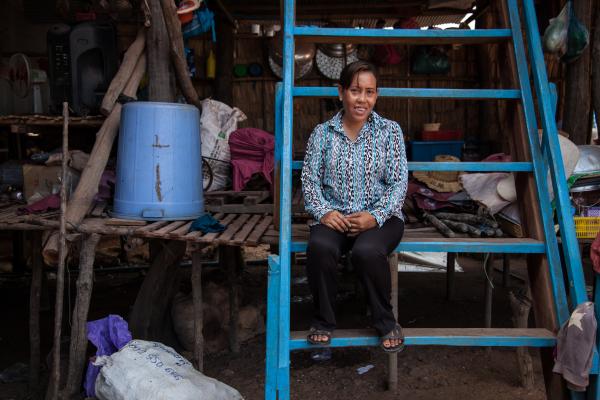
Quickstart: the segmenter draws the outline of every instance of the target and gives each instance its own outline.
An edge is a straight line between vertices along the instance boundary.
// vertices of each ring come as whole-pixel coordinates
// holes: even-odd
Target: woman
[[[330,120],[317,126],[312,133],[308,142],[302,175],[302,181],[306,209],[318,222],[311,226],[307,254],[307,275],[315,307],[315,313],[307,339],[311,344],[328,345],[336,325],[334,308],[337,286],[336,269],[342,252],[351,251],[351,260],[363,283],[370,305],[373,326],[381,336],[381,346],[385,352],[397,352],[404,348],[402,329],[394,318],[391,302],[391,280],[387,257],[396,247],[402,238],[404,224],[401,210],[407,189],[407,165],[402,130],[396,122],[385,119],[373,111],[378,94],[376,69],[371,63],[357,61],[346,66],[341,73],[338,90],[344,108]]]

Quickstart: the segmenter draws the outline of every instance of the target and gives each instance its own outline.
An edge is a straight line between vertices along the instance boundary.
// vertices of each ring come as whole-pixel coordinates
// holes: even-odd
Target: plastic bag
[[[200,120],[201,130],[202,155],[207,161],[211,168],[213,175],[211,184],[206,191],[223,190],[231,185],[230,151],[228,142],[230,134],[237,129],[237,123],[243,121],[247,118],[245,114],[237,108],[233,108],[223,103],[210,99],[206,99],[202,101],[202,112]],[[210,176],[204,176],[204,188],[210,181]]]
[[[562,57],[562,61],[568,63],[576,60],[583,52],[588,45],[589,41],[589,33],[585,25],[576,17],[575,13],[571,10],[570,14],[568,30],[567,49],[566,53]]]
[[[417,49],[414,56],[414,60],[412,64],[412,72],[416,74],[444,74],[450,72],[450,62],[445,48],[438,46],[429,46],[431,47],[424,46]]]
[[[190,362],[185,359],[171,348],[160,343],[140,340],[132,340],[120,350],[110,356],[99,356],[94,364],[102,367],[95,384],[96,397],[101,400],[159,400],[166,399],[189,400],[244,400],[239,392],[235,389],[215,379],[206,376],[194,369]]]
[[[564,55],[567,51],[569,25],[571,10],[571,3],[567,2],[557,17],[550,19],[550,22],[544,33],[543,40],[543,45],[545,50],[550,53],[556,53],[560,56]]]

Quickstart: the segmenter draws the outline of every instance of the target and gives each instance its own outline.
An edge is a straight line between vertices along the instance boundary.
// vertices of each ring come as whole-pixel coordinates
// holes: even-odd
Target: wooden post
[[[239,309],[239,282],[238,277],[240,272],[243,268],[244,261],[241,246],[219,245],[219,258],[220,264],[225,270],[227,274],[229,287],[229,339],[230,351],[235,354],[239,353],[240,348],[239,343],[238,331]]]
[[[42,282],[43,270],[43,264],[41,252],[42,246],[42,231],[34,231],[32,234],[31,248],[32,254],[32,274],[30,292],[29,323],[30,355],[30,365],[29,388],[31,394],[33,398],[38,398],[40,391],[40,303]]]
[[[492,312],[493,290],[493,271],[494,255],[491,253],[487,253],[484,263],[483,270],[484,268],[485,290],[485,301],[484,324],[485,328],[491,328],[492,324]]]
[[[67,187],[66,189],[67,168],[69,160],[68,139],[69,107],[67,102],[63,102],[63,110],[62,114],[63,118],[62,153],[62,179],[60,191],[61,202],[60,207],[59,253],[56,288],[55,310],[53,348],[53,353],[50,380],[46,397],[50,400],[57,400],[60,377],[60,349],[62,320],[64,289],[65,262],[67,254],[66,237]]]
[[[85,235],[80,255],[80,263],[79,274],[76,285],[77,289],[76,300],[72,318],[71,336],[67,380],[62,398],[69,399],[74,398],[80,393],[83,373],[85,365],[87,344],[87,331],[86,326],[93,285],[94,264],[96,247],[101,237],[99,234]]]
[[[591,85],[590,78],[591,74],[590,65],[590,46],[588,46],[577,60],[570,63],[567,67],[565,90],[565,98],[563,118],[563,130],[567,132],[570,136],[569,137],[575,144],[580,145],[588,144],[591,131],[590,117],[591,103]],[[579,0],[573,2],[573,11],[578,19],[584,24],[589,31],[591,26],[592,10],[592,0]]]
[[[447,262],[446,269],[447,267],[446,284],[446,297],[448,301],[452,301],[454,298],[454,294],[455,272],[455,267],[456,253],[447,253]]]
[[[173,344],[176,340],[172,325],[170,310],[172,299],[177,290],[180,279],[179,268],[179,263],[185,253],[186,242],[173,240],[167,242],[159,240],[150,243],[161,247],[152,258],[152,264],[145,278],[139,291],[129,320],[129,324],[133,337],[145,340],[157,340],[169,345]]]
[[[175,98],[175,88],[171,73],[169,51],[169,39],[161,4],[161,0],[147,0],[150,9],[151,19],[151,25],[147,32],[148,75],[148,94],[150,101],[174,102]]]
[[[202,267],[201,254],[199,249],[192,254],[192,274],[191,278],[192,282],[192,288],[194,315],[194,357],[198,371],[203,372],[203,352],[204,348],[203,327],[203,312],[202,289]]]
[[[524,294],[515,295],[512,291],[508,293],[512,312],[512,320],[514,328],[528,328],[528,319],[531,306],[531,300]],[[534,386],[534,375],[532,359],[527,347],[518,347],[516,350],[517,360],[520,374],[521,386],[528,389]]]
[[[395,319],[398,320],[398,253],[394,252],[389,257],[389,265],[391,277],[391,302]],[[398,387],[398,373],[397,369],[398,365],[398,353],[390,353],[388,356],[388,390],[396,394]]]
[[[503,279],[502,283],[505,288],[510,286],[510,277],[511,271],[510,262],[510,258],[509,254],[504,253],[506,254],[503,254]]]
[[[559,327],[553,304],[553,297],[549,267],[545,254],[529,254],[527,258],[527,265],[532,294],[536,327],[544,328],[556,333]],[[544,233],[540,216],[540,208],[537,198],[535,180],[534,176],[529,173],[516,174],[516,182],[518,197],[518,203],[524,229],[528,236],[536,240],[545,241]],[[509,137],[511,152],[514,161],[531,161],[527,134],[523,109],[521,104],[508,103],[506,117],[509,121],[508,126],[512,128],[512,133]],[[540,351],[545,382],[546,393],[549,400],[567,399],[566,390],[561,378],[552,372],[554,362],[551,348],[541,348]],[[504,76],[507,81],[505,87],[519,87],[515,55],[511,47],[513,43],[508,43],[503,47],[506,51],[505,58],[508,62],[508,67]],[[499,26],[510,27],[506,2],[500,2]]]
[[[233,107],[233,76],[234,54],[234,45],[235,47],[233,26],[227,22],[224,18],[216,18],[216,31],[217,39],[216,56],[216,63],[218,67],[216,71],[215,88],[215,99]]]

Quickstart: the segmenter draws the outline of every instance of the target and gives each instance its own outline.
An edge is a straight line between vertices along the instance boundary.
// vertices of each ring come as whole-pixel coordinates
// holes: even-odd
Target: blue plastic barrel
[[[112,215],[119,218],[150,220],[169,220],[194,219],[203,214],[204,209],[201,146],[199,127],[199,110],[194,106],[175,103],[147,102],[132,102],[124,105],[121,117],[114,205]]]

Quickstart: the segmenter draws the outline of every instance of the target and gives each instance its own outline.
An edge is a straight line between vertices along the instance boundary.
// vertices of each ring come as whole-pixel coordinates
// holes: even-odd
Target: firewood
[[[446,219],[460,222],[479,225],[480,224],[487,225],[493,228],[498,228],[498,223],[488,218],[481,216],[465,213],[455,214],[457,213],[448,213],[440,212],[435,214],[438,218],[442,219]]]
[[[467,224],[446,219],[442,219],[441,221],[454,231],[457,231],[463,233],[467,233],[468,229]]]
[[[445,236],[451,238],[455,237],[456,235],[455,234],[450,228],[437,218],[434,215],[426,213],[425,215],[425,219],[432,225],[441,233]]]

